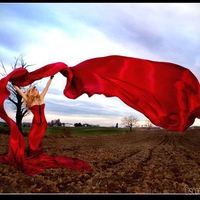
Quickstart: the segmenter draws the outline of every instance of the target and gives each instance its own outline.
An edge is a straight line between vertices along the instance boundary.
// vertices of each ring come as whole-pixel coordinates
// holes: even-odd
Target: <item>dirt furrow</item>
[[[141,194],[145,193],[188,193],[200,191],[200,130],[188,130],[183,133],[161,130],[138,130],[136,131],[119,135],[97,136],[74,137],[68,138],[51,138],[45,137],[43,141],[44,151],[52,155],[64,155],[79,158],[87,161],[93,169],[93,173],[82,172],[66,169],[45,169],[42,175],[27,176],[14,167],[3,164],[0,164],[0,181],[5,184],[1,184],[0,189],[0,193],[63,193],[61,194],[100,193],[108,194],[115,193],[124,193],[133,194],[137,193]],[[7,153],[9,136],[1,134],[0,137],[0,154]]]

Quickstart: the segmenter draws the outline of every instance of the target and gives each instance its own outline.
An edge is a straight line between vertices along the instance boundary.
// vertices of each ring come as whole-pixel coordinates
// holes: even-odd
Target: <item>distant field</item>
[[[77,137],[79,136],[96,135],[104,135],[117,134],[121,134],[128,130],[127,128],[120,128],[102,127],[48,127],[45,135],[48,136],[64,136],[62,135],[69,136]]]
[[[82,133],[81,131],[80,134],[93,134],[98,135],[102,134],[100,135],[105,134],[121,134],[129,130],[130,129],[124,128],[112,128],[106,127],[103,127],[99,128],[91,128],[83,129]],[[78,134],[77,130],[76,133],[77,134]]]
[[[58,137],[67,136],[72,136],[74,137],[92,135],[104,135],[117,134],[121,134],[126,132],[130,129],[126,128],[122,128],[106,127],[48,127],[46,132],[45,135],[46,136]],[[0,122],[0,133],[8,133],[9,135],[9,126],[5,123]],[[27,134],[29,133],[30,127],[23,127],[23,132]]]

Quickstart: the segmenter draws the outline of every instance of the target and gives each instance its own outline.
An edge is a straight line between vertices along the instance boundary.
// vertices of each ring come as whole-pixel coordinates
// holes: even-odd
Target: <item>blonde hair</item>
[[[40,95],[36,96],[34,95],[34,91],[36,87],[34,86],[32,87],[31,87],[27,90],[25,94],[26,94],[27,98],[27,101],[25,103],[26,108],[30,109],[31,106],[33,101],[34,101],[34,99],[38,98],[40,101]]]

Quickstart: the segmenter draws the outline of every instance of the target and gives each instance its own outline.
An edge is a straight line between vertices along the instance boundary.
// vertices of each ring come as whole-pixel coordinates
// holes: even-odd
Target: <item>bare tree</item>
[[[146,125],[148,130],[150,130],[153,124],[149,119],[147,119],[145,125]]]
[[[131,116],[125,116],[122,120],[122,124],[130,128],[130,131],[132,131],[132,127],[137,124],[138,120],[138,118],[134,116],[130,115]]]
[[[15,112],[16,110],[16,123],[18,128],[21,132],[23,135],[22,128],[22,121],[23,117],[25,117],[28,113],[29,115],[29,110],[27,109],[26,108],[22,98],[19,94],[15,89],[12,84],[13,83],[8,82],[7,87],[7,88],[10,92],[10,96],[6,99],[12,104],[12,108]],[[18,56],[20,57],[15,58],[15,60],[14,65],[11,65],[11,69],[14,70],[18,68],[19,67],[26,68],[30,66],[32,66],[26,64],[23,58],[23,55]],[[1,76],[5,77],[6,75],[7,77],[8,73],[3,63],[1,61],[1,67],[3,71],[1,73],[0,71]],[[24,91],[25,91],[25,87],[22,87],[21,90]],[[30,84],[29,87],[31,86]]]

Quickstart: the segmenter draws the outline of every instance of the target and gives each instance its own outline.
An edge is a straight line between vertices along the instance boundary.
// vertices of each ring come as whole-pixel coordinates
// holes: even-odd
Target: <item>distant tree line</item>
[[[58,127],[65,126],[65,123],[63,123],[59,120],[61,119],[57,119],[53,120],[52,119],[49,123],[48,121],[48,126],[51,127]],[[31,126],[31,122],[23,122],[23,127],[30,127]]]
[[[60,119],[56,119],[54,120],[50,120],[52,121],[48,122],[48,126],[53,127],[58,127],[65,126],[65,123],[61,123]]]
[[[93,126],[92,127],[96,126],[94,127],[99,127],[99,125],[93,125],[85,123],[83,124],[79,122],[80,123],[74,123],[74,127],[84,127],[82,126],[87,127],[91,126],[89,127]]]
[[[64,128],[66,123],[63,123],[59,120],[61,119],[53,119],[55,120],[50,120],[52,121],[48,122],[48,126],[51,127],[60,127],[63,126]],[[85,123],[83,124],[79,122],[80,123],[74,123],[74,127],[83,127],[96,126],[94,127],[98,126],[99,128],[99,125],[92,125]],[[23,127],[29,127],[31,126],[31,122],[23,122]]]

